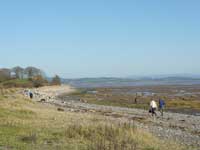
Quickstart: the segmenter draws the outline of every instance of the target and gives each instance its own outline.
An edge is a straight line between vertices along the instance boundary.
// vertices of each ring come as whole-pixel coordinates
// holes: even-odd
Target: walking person
[[[165,101],[163,99],[159,99],[159,110],[161,114],[162,117],[163,115],[164,108],[165,104]]]
[[[33,93],[31,92],[29,92],[29,96],[31,100],[33,97]]]
[[[137,92],[134,100],[135,104],[137,104],[138,97]]]
[[[156,109],[157,109],[157,105],[155,101],[153,99],[150,103],[150,111],[152,115],[153,116],[157,116]]]
[[[134,100],[135,104],[137,104],[137,98],[136,96]]]

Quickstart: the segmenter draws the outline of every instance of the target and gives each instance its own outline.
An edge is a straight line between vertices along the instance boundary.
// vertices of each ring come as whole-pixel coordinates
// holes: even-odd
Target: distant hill
[[[183,85],[200,84],[200,78],[193,77],[175,76],[169,76],[167,77],[146,77],[128,78],[116,78],[110,77],[92,78],[88,78],[70,79],[62,79],[62,83],[66,83],[76,87],[110,87],[129,86],[134,86],[153,85]]]

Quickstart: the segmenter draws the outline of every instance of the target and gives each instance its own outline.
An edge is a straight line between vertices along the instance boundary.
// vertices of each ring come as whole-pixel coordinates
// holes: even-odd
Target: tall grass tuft
[[[119,125],[113,124],[106,124],[90,125],[86,126],[80,125],[70,125],[67,129],[65,133],[65,135],[69,138],[80,138],[85,140],[87,144],[87,149],[90,150],[133,150],[137,148],[138,146],[137,142],[134,135],[136,134],[135,128],[132,124],[128,123],[124,123],[122,124],[117,124]]]

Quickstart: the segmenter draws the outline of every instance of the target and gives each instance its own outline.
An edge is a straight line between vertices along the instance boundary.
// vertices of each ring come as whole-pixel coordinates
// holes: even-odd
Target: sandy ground
[[[44,99],[46,101],[53,101],[57,98],[56,97],[65,93],[68,94],[66,93],[70,93],[76,91],[76,89],[68,85],[63,85],[59,86],[46,86],[38,88],[30,89],[29,89],[33,94],[33,99],[37,101],[41,101],[39,100]],[[26,94],[25,94],[26,96],[28,95]]]
[[[38,91],[45,94],[53,96],[57,96],[64,93],[70,93],[75,91],[75,88],[72,87],[68,85],[62,85],[60,86],[46,86],[38,88],[37,87],[37,91]]]

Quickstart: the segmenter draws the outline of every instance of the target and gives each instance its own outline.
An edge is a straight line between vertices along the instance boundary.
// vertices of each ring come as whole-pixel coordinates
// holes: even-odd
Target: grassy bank
[[[170,150],[168,149],[178,150],[185,149],[179,145],[169,141],[162,141],[152,135],[137,128],[130,123],[120,122],[111,118],[106,117],[89,113],[62,112],[58,111],[56,107],[33,102],[20,96],[21,95],[13,94],[14,91],[7,90],[6,95],[0,95],[0,149],[25,150],[37,149],[38,150],[60,150],[64,149],[75,150],[132,150],[136,149],[139,150]]]
[[[27,87],[33,87],[33,85],[32,81],[31,81],[27,79],[11,79],[13,80],[9,80],[1,82],[0,83],[0,87],[5,88],[11,88],[22,87],[26,88]]]

